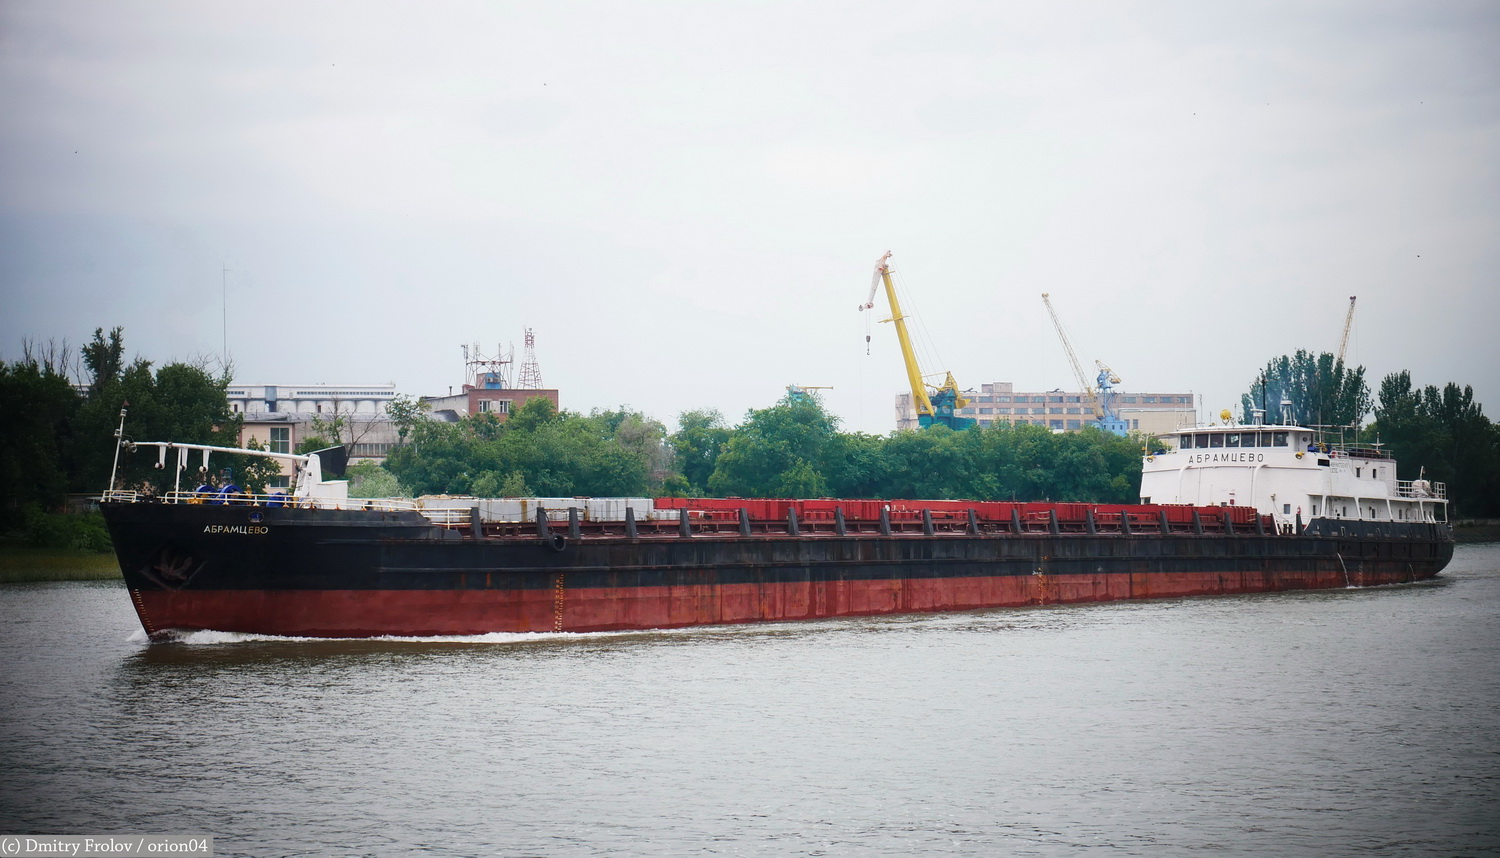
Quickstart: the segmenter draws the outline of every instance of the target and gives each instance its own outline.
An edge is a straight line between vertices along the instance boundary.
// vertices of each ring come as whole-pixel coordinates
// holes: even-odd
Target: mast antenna
[[[533,330],[528,327],[524,329],[524,349],[523,360],[519,369],[517,381],[517,387],[521,389],[541,389],[543,384],[535,352],[535,339]]]
[[[223,367],[227,372],[229,366],[227,356],[227,275],[228,269],[227,264],[221,264],[221,320],[222,328],[221,359]]]

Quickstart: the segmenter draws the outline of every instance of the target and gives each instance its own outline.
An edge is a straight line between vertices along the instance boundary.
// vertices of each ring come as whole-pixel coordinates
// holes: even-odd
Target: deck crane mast
[[[1357,296],[1350,296],[1348,309],[1336,357],[1336,365],[1343,363],[1346,351],[1355,311],[1355,304]]]
[[[1049,293],[1042,293],[1043,300],[1080,386],[1095,417],[1095,423],[1099,428],[1120,436],[1127,434],[1128,427],[1125,421],[1119,417],[1115,404],[1114,385],[1121,383],[1121,379],[1105,364],[1096,360],[1095,364],[1098,372],[1094,382],[1090,383],[1074,351],[1063,326],[1050,301]]]
[[[959,416],[957,412],[968,405],[968,399],[963,397],[951,372],[947,372],[943,386],[934,386],[926,383],[917,361],[905,321],[890,275],[888,260],[892,253],[888,250],[877,262],[866,301],[859,306],[860,311],[873,310],[876,292],[883,283],[891,311],[891,318],[880,321],[894,323],[901,349],[919,425],[924,428],[936,423],[955,429],[964,429],[977,425],[974,419]]]

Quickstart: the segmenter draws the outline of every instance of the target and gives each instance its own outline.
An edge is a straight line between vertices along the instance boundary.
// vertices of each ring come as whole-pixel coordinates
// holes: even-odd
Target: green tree
[[[25,504],[34,502],[48,508],[60,506],[68,486],[67,459],[71,454],[73,421],[81,401],[58,363],[27,355],[25,359],[11,364],[0,363],[0,464],[0,529],[9,529],[19,524]]]
[[[387,456],[385,467],[416,495],[467,492],[473,481],[482,472],[476,469],[471,472],[477,453],[478,442],[466,422],[452,423],[437,421],[425,421],[414,426],[408,443],[394,448]]]
[[[874,498],[889,497],[890,469],[886,452],[887,438],[866,433],[835,433],[824,450],[825,471],[829,491],[833,496],[851,498]]]
[[[295,447],[294,452],[301,455],[345,444],[344,438],[349,432],[349,420],[345,415],[336,412],[329,416],[319,414],[312,417],[309,424],[310,434],[304,435]]]
[[[527,497],[532,496],[532,492],[527,485],[523,476],[518,472],[511,472],[500,486],[497,496],[504,497]]]
[[[886,441],[884,452],[887,472],[882,494],[897,498],[942,499],[957,497],[965,463],[960,436],[976,429],[954,431],[939,423],[918,431],[897,432]]]
[[[415,424],[408,442],[391,451],[385,466],[415,492],[491,495],[501,492],[521,492],[543,496],[602,495],[643,495],[661,482],[654,471],[657,461],[665,461],[664,427],[643,415],[623,409],[584,415],[556,411],[549,400],[533,397],[502,422],[485,412],[451,424],[428,420]]]
[[[220,466],[230,468],[235,482],[244,490],[253,494],[266,494],[269,480],[283,473],[279,460],[261,457],[236,455],[225,458],[220,456]],[[260,451],[264,449],[258,440],[252,437],[245,445],[247,449]]]
[[[107,387],[115,383],[123,376],[125,367],[124,359],[123,328],[116,326],[106,336],[101,328],[96,328],[91,342],[83,348],[82,355],[90,376],[88,395],[90,399],[99,397]]]
[[[1275,358],[1268,362],[1261,375],[1242,396],[1243,422],[1253,422],[1253,409],[1264,407],[1269,422],[1280,422],[1281,402],[1288,401],[1292,423],[1305,426],[1358,426],[1372,406],[1362,367],[1349,369],[1330,352],[1315,356],[1304,350],[1298,350],[1294,355]]]
[[[508,431],[533,432],[559,419],[559,413],[551,401],[543,397],[536,396],[528,399],[518,408],[511,413],[505,423]]]
[[[399,443],[404,443],[415,425],[420,421],[428,419],[431,408],[429,402],[399,395],[386,404],[386,414],[396,427]]]
[[[404,497],[408,495],[394,475],[375,461],[363,461],[348,467],[347,476],[349,483],[349,496],[361,498],[379,498]]]
[[[750,411],[744,424],[734,430],[717,462],[709,481],[710,491],[725,496],[768,497],[815,497],[827,494],[828,482],[823,470],[837,427],[837,419],[826,412],[816,398],[787,396],[770,408]]]
[[[1402,479],[1415,479],[1422,467],[1432,468],[1438,464],[1446,444],[1443,433],[1424,405],[1422,391],[1413,388],[1409,371],[1388,374],[1380,383],[1375,410],[1375,421],[1365,433],[1388,445],[1398,459],[1398,476]]]
[[[679,416],[679,430],[670,437],[678,470],[686,482],[686,492],[701,495],[709,492],[709,480],[731,433],[720,412],[713,409],[683,411]]]
[[[1473,401],[1472,387],[1449,383],[1441,389],[1431,385],[1419,390],[1414,388],[1408,371],[1388,375],[1381,383],[1375,414],[1376,420],[1367,433],[1388,444],[1398,463],[1398,477],[1410,480],[1422,475],[1431,480],[1446,483],[1455,516],[1500,516],[1500,429],[1483,414],[1481,405]]]
[[[108,485],[114,454],[114,434],[122,407],[129,403],[124,435],[129,439],[235,446],[242,418],[231,412],[225,392],[230,380],[228,372],[215,376],[203,364],[169,363],[153,372],[151,362],[138,358],[127,365],[123,360],[123,338],[118,327],[107,336],[97,328],[92,342],[83,349],[84,362],[90,374],[89,394],[80,407],[73,426],[76,443],[73,461],[73,483],[80,490],[98,490]],[[121,455],[117,487],[132,488],[150,484],[158,490],[169,489],[176,480],[172,461],[165,470],[155,470],[155,456]],[[210,476],[197,473],[183,476],[184,483]]]

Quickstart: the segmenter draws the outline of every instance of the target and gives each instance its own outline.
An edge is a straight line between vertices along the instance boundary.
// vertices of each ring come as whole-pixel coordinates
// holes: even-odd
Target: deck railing
[[[347,498],[296,496],[280,493],[262,494],[238,492],[227,495],[217,492],[172,491],[155,499],[159,502],[170,504],[188,504],[254,506],[275,508],[366,510],[395,511],[414,510],[418,508],[414,500],[399,498]],[[105,500],[144,501],[151,499],[135,496],[135,493],[114,492],[106,494]]]
[[[432,523],[446,528],[460,528],[469,526],[472,518],[471,509],[465,508],[444,507],[431,509],[421,508],[417,510]]]
[[[1447,500],[1446,484],[1441,482],[1427,481],[1406,481],[1398,480],[1396,484],[1397,496],[1401,498]],[[1422,484],[1419,488],[1418,483]]]

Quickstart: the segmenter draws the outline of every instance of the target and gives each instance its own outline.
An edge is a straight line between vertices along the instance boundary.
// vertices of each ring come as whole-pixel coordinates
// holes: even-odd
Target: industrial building
[[[314,420],[330,421],[339,416],[343,417],[343,437],[337,440],[348,442],[350,460],[382,459],[398,441],[398,434],[386,412],[386,407],[397,395],[394,385],[283,384],[233,384],[226,391],[232,412],[243,415],[238,444],[246,447],[252,440],[264,448],[276,452],[293,453],[304,440],[317,434]],[[285,475],[272,481],[274,486],[285,488],[290,479]]]
[[[1012,382],[992,382],[962,392],[969,403],[955,413],[976,420],[980,427],[1002,424],[1013,425],[1027,423],[1059,431],[1078,431],[1095,420],[1090,395],[1076,391],[1015,391]],[[1115,391],[1115,409],[1129,430],[1153,434],[1172,431],[1184,426],[1193,425],[1196,419],[1195,398],[1192,393],[1144,393]],[[910,392],[896,396],[897,429],[916,429],[919,423]]]
[[[542,380],[535,354],[535,335],[528,327],[525,331],[525,352],[517,378],[512,383],[513,349],[507,350],[501,345],[492,356],[483,354],[477,344],[463,346],[467,380],[456,394],[450,386],[447,396],[422,396],[420,401],[428,406],[433,418],[454,422],[468,416],[484,413],[494,415],[502,422],[508,419],[510,413],[530,399],[544,398],[550,401],[554,409],[560,408],[559,390],[542,388]]]
[[[383,416],[387,404],[398,395],[394,385],[262,384],[236,384],[229,387],[226,393],[232,411],[246,416],[282,413],[310,414],[337,413]]]

